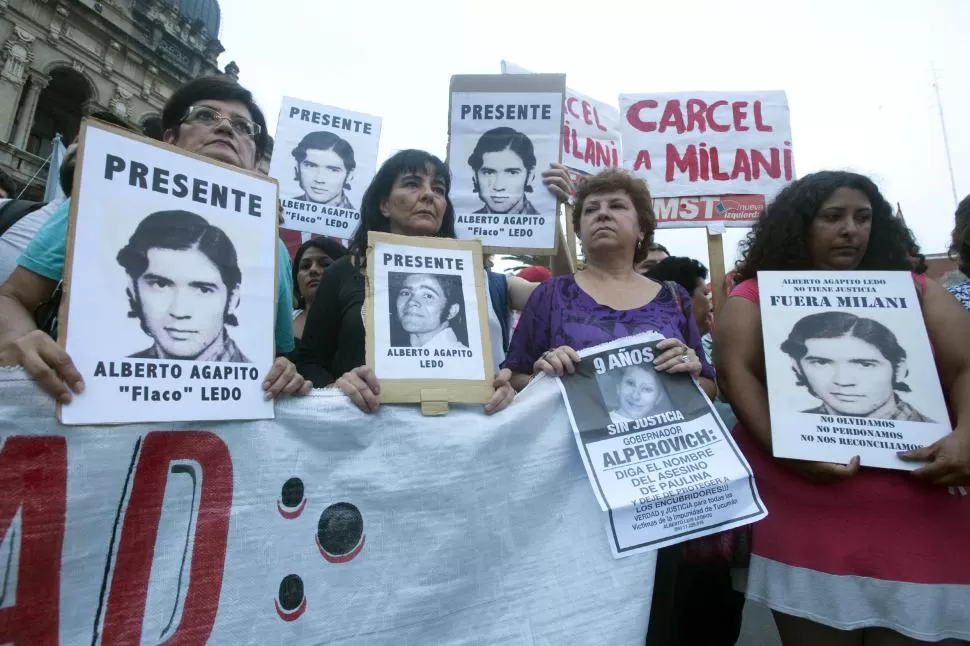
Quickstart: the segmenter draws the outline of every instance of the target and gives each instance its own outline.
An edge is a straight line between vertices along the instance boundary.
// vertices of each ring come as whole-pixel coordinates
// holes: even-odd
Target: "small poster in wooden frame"
[[[477,241],[461,241],[444,238],[402,236],[371,231],[368,236],[366,268],[367,281],[365,313],[367,364],[372,367],[381,384],[379,398],[382,403],[421,403],[426,414],[444,414],[448,403],[484,403],[493,395],[491,348],[487,322],[487,300],[482,245]]]

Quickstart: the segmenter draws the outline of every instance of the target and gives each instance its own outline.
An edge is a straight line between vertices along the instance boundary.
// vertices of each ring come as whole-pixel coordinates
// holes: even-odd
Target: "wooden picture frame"
[[[473,240],[460,241],[448,238],[402,236],[379,232],[369,232],[366,256],[366,290],[364,314],[366,344],[366,362],[375,372],[380,380],[379,400],[383,403],[420,403],[425,415],[445,415],[449,403],[486,403],[494,393],[493,382],[492,350],[488,324],[486,276],[481,242]],[[474,357],[465,365],[481,366],[482,379],[430,378],[389,378],[386,371],[382,374],[384,357],[395,348],[391,343],[390,321],[383,318],[391,315],[382,305],[389,306],[392,302],[387,266],[377,255],[379,245],[382,254],[398,249],[421,249],[429,253],[421,258],[441,257],[445,254],[457,252],[470,263],[455,274],[462,277],[463,285],[474,284],[475,311],[470,313],[464,305],[469,350],[474,353],[479,344],[471,342],[474,337],[480,340],[480,358]],[[435,360],[437,350],[419,349],[410,352],[430,352],[425,360]],[[412,266],[403,273],[422,274],[421,267]],[[387,302],[376,297],[379,289],[387,290]],[[406,357],[408,366],[421,361],[421,357]],[[415,366],[416,371],[438,372],[434,368],[428,369]],[[470,301],[464,288],[462,292],[465,305]],[[473,326],[477,326],[477,335],[473,334]],[[388,363],[398,362],[396,357]]]

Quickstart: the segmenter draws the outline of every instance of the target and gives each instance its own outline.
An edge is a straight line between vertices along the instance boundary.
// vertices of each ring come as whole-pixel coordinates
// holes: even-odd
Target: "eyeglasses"
[[[233,131],[240,135],[255,138],[261,133],[261,126],[243,117],[225,115],[207,106],[201,105],[190,106],[181,123],[194,123],[214,128],[218,124],[224,121],[228,122]]]

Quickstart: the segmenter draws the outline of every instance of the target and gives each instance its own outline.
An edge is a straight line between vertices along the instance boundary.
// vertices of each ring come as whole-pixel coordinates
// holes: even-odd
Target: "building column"
[[[5,142],[12,141],[12,136],[13,122],[21,93],[23,88],[21,84],[14,83],[6,79],[0,79],[0,140]]]
[[[35,113],[40,95],[42,91],[47,85],[48,81],[37,74],[32,74],[30,78],[30,83],[27,90],[27,94],[18,117],[16,130],[12,139],[11,143],[15,146],[22,149],[26,148],[27,140],[33,124]]]

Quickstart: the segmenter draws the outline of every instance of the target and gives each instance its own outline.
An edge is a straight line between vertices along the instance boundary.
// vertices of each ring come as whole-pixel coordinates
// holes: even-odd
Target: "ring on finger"
[[[691,361],[690,357],[686,354],[685,354],[681,356],[681,361],[684,363],[690,363]]]

